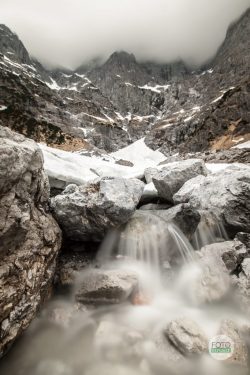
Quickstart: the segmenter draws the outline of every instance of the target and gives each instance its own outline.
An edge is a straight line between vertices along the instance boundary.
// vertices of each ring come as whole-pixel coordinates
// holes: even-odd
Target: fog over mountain
[[[125,50],[133,53],[141,60],[153,60],[161,62],[168,62],[180,58],[191,64],[201,64],[213,56],[224,38],[229,24],[238,18],[250,5],[250,0],[118,0],[42,0],[0,0],[0,22],[5,24],[17,33],[26,46],[29,52],[43,63],[52,66],[60,65],[73,69],[82,63],[98,56],[105,58],[116,50]]]

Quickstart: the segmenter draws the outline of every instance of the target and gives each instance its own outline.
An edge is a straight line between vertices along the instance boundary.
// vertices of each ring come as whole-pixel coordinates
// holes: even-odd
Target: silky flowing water
[[[208,304],[197,302],[195,284],[202,271],[196,260],[196,253],[189,241],[174,224],[165,222],[162,218],[150,214],[136,217],[118,231],[111,231],[104,241],[97,255],[96,264],[106,269],[123,269],[136,272],[139,278],[140,292],[145,298],[143,303],[133,305],[130,300],[119,305],[99,307],[77,305],[74,301],[74,291],[68,296],[54,298],[34,321],[31,326],[0,364],[0,375],[160,375],[219,375],[248,374],[247,370],[231,367],[221,361],[216,361],[207,352],[197,357],[184,357],[170,345],[163,333],[171,320],[184,317],[190,318],[198,324],[209,339],[216,335],[222,319],[231,319],[241,325],[249,323],[248,317],[241,312],[234,299],[233,292],[226,299]],[[204,219],[192,241],[196,247],[218,241],[218,231],[212,232]],[[219,236],[223,238],[224,232],[219,230]]]

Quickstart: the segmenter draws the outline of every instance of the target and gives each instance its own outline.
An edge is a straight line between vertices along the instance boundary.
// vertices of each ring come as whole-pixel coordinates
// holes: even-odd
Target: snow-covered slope
[[[85,156],[77,153],[73,153],[48,147],[40,143],[40,147],[43,153],[44,158],[45,168],[50,180],[51,187],[56,188],[63,189],[69,184],[73,183],[79,185],[89,181],[93,181],[101,177],[143,178],[145,168],[157,166],[157,164],[165,159],[164,155],[157,151],[153,151],[146,146],[143,139],[141,139],[133,144],[117,152],[110,155],[96,156]],[[121,159],[129,161],[133,164],[133,166],[129,166],[118,164]]]

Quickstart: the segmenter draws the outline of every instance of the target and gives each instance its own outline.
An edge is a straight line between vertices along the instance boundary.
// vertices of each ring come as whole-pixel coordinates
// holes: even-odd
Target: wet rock
[[[56,264],[57,255],[61,245],[61,232],[57,224],[47,210],[49,194],[48,182],[43,170],[43,159],[40,149],[34,142],[7,129],[0,127],[0,152],[1,156],[0,171],[0,209],[1,213],[0,222],[0,357],[9,346],[23,331],[29,324],[34,317],[39,306],[49,297]]]
[[[236,236],[236,240],[238,240],[245,245],[248,250],[249,254],[250,252],[250,233],[239,232]]]
[[[194,302],[200,304],[221,300],[223,298],[228,294],[232,287],[229,271],[222,259],[222,255],[231,249],[231,243],[224,242],[226,243],[220,243],[204,246],[201,250],[196,253],[198,260],[196,272],[193,273],[193,278],[190,282],[191,297]]]
[[[172,207],[171,206],[170,204],[162,203],[150,203],[143,205],[138,209],[141,210],[145,211],[152,210],[157,210],[155,211],[162,210],[167,210]]]
[[[181,189],[175,197],[175,202],[186,202],[188,195],[188,200],[192,207],[212,214],[223,223],[230,238],[233,238],[237,232],[250,232],[249,221],[250,223],[250,167],[246,165],[240,165],[236,166],[231,166],[222,171],[207,176],[202,183],[191,185],[192,181],[188,181],[188,194],[186,194],[186,186],[183,187],[183,193]]]
[[[225,361],[227,363],[242,366],[247,366],[248,360],[248,351],[247,346],[239,327],[238,327],[236,323],[230,320],[224,320],[221,324],[218,334],[220,335],[224,335],[228,337],[232,340],[234,344],[234,348],[233,355]]]
[[[234,285],[237,291],[237,296],[238,302],[242,310],[247,312],[250,313],[250,258],[245,258],[242,263],[241,266],[241,271],[238,276],[232,276],[233,285]]]
[[[79,281],[79,287],[78,287],[75,295],[76,301],[83,303],[90,304],[115,304],[126,301],[136,288],[138,283],[138,280],[136,274],[131,272],[120,270],[109,270],[93,269],[84,272],[81,277],[81,281]]]
[[[202,330],[196,322],[186,318],[182,318],[177,320],[171,321],[167,327],[164,333],[167,338],[174,346],[180,352],[186,356],[204,353],[208,347],[208,340],[206,336]]]
[[[153,175],[152,180],[158,192],[160,198],[162,198],[170,202],[173,202],[173,197],[184,184],[186,182],[191,179],[200,175],[207,175],[208,172],[203,161],[199,159],[190,159],[184,161],[176,162],[167,164],[163,169],[156,174]]]
[[[55,216],[67,237],[74,240],[85,241],[98,241],[102,239],[107,231],[111,228],[127,222],[134,212],[143,192],[144,185],[139,179],[129,179],[115,178],[113,179],[103,179],[96,183],[88,183],[79,187],[75,185],[69,185],[61,195],[58,195],[51,200],[51,206]]]
[[[198,225],[200,221],[200,215],[198,211],[194,209],[188,204],[182,204],[175,206],[166,210],[152,210],[151,213],[156,215],[164,219],[167,223],[173,221],[180,229],[185,235],[187,237],[190,239],[195,232]]]
[[[93,263],[94,256],[93,253],[85,251],[78,252],[74,251],[68,251],[70,252],[60,254],[56,270],[55,284],[59,287],[73,287],[75,281],[79,273],[88,267]]]

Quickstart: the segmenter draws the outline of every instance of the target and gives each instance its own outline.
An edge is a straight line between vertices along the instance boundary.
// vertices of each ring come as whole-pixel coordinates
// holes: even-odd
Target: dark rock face
[[[250,59],[249,53],[250,49],[249,40],[250,10],[248,10],[238,23],[232,26],[229,30],[223,46],[219,49],[218,53],[207,69],[201,73],[187,76],[182,80],[175,83],[165,95],[165,114],[160,120],[156,122],[150,134],[146,137],[146,141],[150,147],[158,148],[166,154],[173,153],[177,150],[183,153],[190,152],[203,151],[210,148],[217,149],[229,148],[240,139],[249,140],[249,83]]]
[[[2,24],[0,24],[0,52],[10,58],[14,58],[17,62],[25,64],[31,64],[31,60],[28,53],[23,44],[20,40],[17,35],[11,32],[9,28]]]
[[[248,10],[240,21],[231,27],[224,43],[211,63],[202,70],[192,72],[180,61],[167,65],[150,62],[138,62],[134,56],[125,52],[116,52],[103,64],[99,61],[80,67],[74,72],[62,70],[48,72],[38,63],[30,58],[25,48],[18,38],[5,26],[1,26],[0,31],[1,40],[0,49],[0,118],[3,124],[38,141],[58,146],[67,150],[77,150],[91,147],[84,140],[99,148],[109,151],[114,151],[146,136],[146,143],[153,148],[158,148],[167,155],[180,151],[181,153],[202,151],[209,149],[223,149],[249,139],[249,21],[250,13]],[[223,94],[221,100],[215,100]]]
[[[0,151],[1,155],[0,172],[0,209],[1,213],[0,224],[0,357],[8,347],[23,331],[29,324],[34,317],[41,303],[48,298],[54,274],[57,256],[61,243],[61,233],[57,224],[47,210],[49,194],[48,182],[43,170],[43,158],[40,150],[34,142],[12,132],[6,128],[0,127]]]
[[[248,139],[250,131],[250,81],[246,80],[239,85],[226,91],[216,102],[212,102],[201,109],[194,110],[187,113],[181,113],[173,119],[163,120],[156,124],[146,139],[146,143],[151,147],[158,148],[167,155],[178,151],[182,153],[204,151],[211,148],[217,150],[234,146],[239,139]]]

